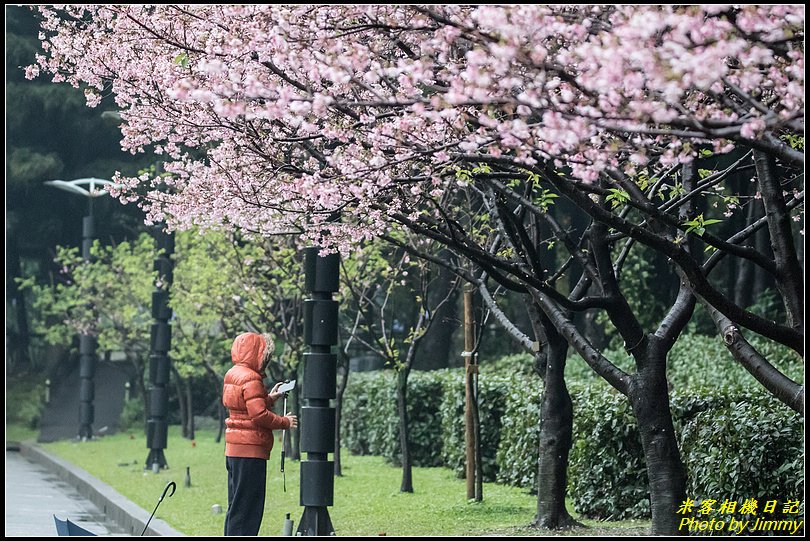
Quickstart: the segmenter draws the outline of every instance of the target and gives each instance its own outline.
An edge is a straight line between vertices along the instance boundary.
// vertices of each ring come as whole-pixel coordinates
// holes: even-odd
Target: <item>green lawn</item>
[[[529,524],[534,514],[535,498],[521,489],[486,483],[483,503],[468,503],[465,498],[465,483],[446,468],[414,468],[414,494],[399,493],[401,470],[384,463],[383,458],[352,456],[344,451],[344,476],[335,480],[335,506],[329,510],[338,535],[473,535]],[[91,473],[151,513],[167,482],[176,481],[178,488],[174,496],[163,501],[157,515],[181,532],[190,535],[222,535],[224,514],[213,515],[211,505],[218,504],[225,510],[227,506],[226,475],[223,452],[225,443],[215,444],[213,432],[199,432],[195,445],[179,437],[179,429],[172,426],[166,455],[170,468],[157,474],[142,469],[147,453],[144,435],[138,433],[113,435],[88,442],[67,441],[45,444],[44,448]],[[302,510],[298,501],[299,472],[297,463],[287,460],[287,492],[283,493],[279,454],[275,450],[269,462],[266,511],[260,536],[281,534],[285,513],[290,513],[297,526]],[[183,484],[186,466],[190,466],[192,486],[186,489]]]
[[[484,484],[484,502],[476,503],[466,501],[465,483],[446,468],[413,468],[415,494],[400,494],[401,469],[385,463],[382,458],[354,456],[344,451],[344,476],[335,480],[335,505],[329,512],[338,535],[478,535],[491,533],[505,535],[538,535],[538,530],[527,527],[535,514],[536,498],[523,489],[488,483]],[[168,482],[175,481],[178,488],[173,497],[164,499],[156,515],[186,535],[221,535],[227,506],[226,475],[223,452],[225,443],[214,443],[214,432],[200,431],[195,443],[180,437],[178,427],[170,427],[166,457],[171,469],[156,474],[142,469],[147,453],[144,434],[137,432],[119,434],[88,442],[64,441],[42,445],[50,452],[88,471],[149,512],[153,509]],[[260,535],[277,535],[281,533],[285,514],[290,513],[296,527],[302,511],[298,501],[299,470],[298,463],[287,460],[287,492],[283,493],[279,454],[275,450],[269,462],[266,509]],[[565,532],[559,534],[618,535],[644,535],[649,532],[649,521],[629,521],[605,523],[581,519],[590,529]],[[186,466],[190,467],[192,486],[186,489],[184,482]],[[211,509],[217,503],[223,508],[223,514],[213,514]]]

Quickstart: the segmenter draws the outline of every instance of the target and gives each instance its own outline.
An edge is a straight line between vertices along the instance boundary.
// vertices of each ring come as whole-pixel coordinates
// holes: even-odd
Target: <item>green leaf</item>
[[[183,67],[188,67],[189,63],[189,58],[187,52],[181,52],[173,58],[173,63],[177,64]]]
[[[608,189],[609,195],[604,199],[611,204],[612,210],[627,203],[630,199],[629,194],[625,191],[620,189],[612,188]]]
[[[705,220],[702,213],[692,220],[686,221],[681,225],[688,227],[685,231],[687,233],[694,233],[699,236],[702,236],[705,232],[705,228],[706,226],[722,222],[722,220],[714,219]]]

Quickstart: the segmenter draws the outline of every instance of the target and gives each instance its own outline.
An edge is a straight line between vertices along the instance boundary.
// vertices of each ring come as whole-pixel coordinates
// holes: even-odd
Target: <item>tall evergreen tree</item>
[[[86,108],[83,91],[66,84],[55,85],[46,80],[26,80],[23,68],[33,62],[39,46],[38,35],[40,28],[36,12],[26,7],[6,6],[6,173],[5,186],[6,208],[6,302],[9,367],[13,369],[29,367],[30,323],[26,306],[30,303],[18,289],[14,277],[37,276],[42,282],[51,278],[56,245],[77,246],[81,241],[81,217],[87,213],[87,200],[44,185],[44,181],[56,179],[69,180],[86,177],[111,178],[116,170],[132,174],[152,163],[153,158],[146,154],[133,156],[120,150],[121,133],[115,121],[102,117],[102,112],[117,109],[112,96],[105,96],[99,109]],[[142,229],[143,215],[139,209],[131,205],[125,207],[110,198],[99,198],[94,204],[98,235],[104,243],[133,237]]]

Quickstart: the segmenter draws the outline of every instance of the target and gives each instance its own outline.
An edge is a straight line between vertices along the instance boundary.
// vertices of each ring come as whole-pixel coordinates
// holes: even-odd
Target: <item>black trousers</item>
[[[243,535],[248,536],[254,536],[258,535],[263,516],[265,500],[266,482],[266,469],[267,461],[263,459],[251,458],[226,457],[226,467],[228,474],[228,508],[225,520],[224,535],[229,536]]]

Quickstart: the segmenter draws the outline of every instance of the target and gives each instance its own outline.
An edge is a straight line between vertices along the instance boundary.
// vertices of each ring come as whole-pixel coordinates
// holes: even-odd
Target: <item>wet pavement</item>
[[[18,451],[7,448],[5,470],[5,536],[57,536],[53,515],[62,520],[68,519],[85,529],[97,535],[129,535],[114,522],[106,517],[96,505],[82,496],[71,486],[67,484],[53,473],[42,466],[30,461]]]

